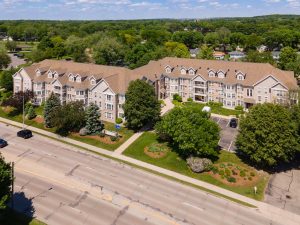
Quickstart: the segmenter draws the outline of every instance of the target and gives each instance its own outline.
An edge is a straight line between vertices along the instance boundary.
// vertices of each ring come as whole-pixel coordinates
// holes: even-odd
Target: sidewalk
[[[202,187],[238,200],[251,204],[258,207],[258,211],[262,213],[266,217],[275,221],[283,224],[296,225],[300,225],[300,216],[273,206],[238,194],[222,188],[213,185],[181,174],[159,167],[135,159],[119,154],[122,152],[140,135],[143,133],[138,133],[133,137],[128,140],[121,146],[117,149],[119,153],[116,153],[100,148],[87,144],[68,138],[64,138],[50,132],[46,131],[33,127],[27,126],[27,128],[35,132],[69,143],[75,145],[83,147],[98,153],[136,165],[140,167],[154,171],[158,173],[172,177],[182,181],[190,183],[194,185]],[[16,122],[6,119],[0,117],[0,122],[2,122],[13,125],[18,127],[22,127],[21,123]]]
[[[136,133],[130,137],[127,141],[117,148],[113,153],[113,155],[120,155],[135,141],[145,132],[138,132]]]

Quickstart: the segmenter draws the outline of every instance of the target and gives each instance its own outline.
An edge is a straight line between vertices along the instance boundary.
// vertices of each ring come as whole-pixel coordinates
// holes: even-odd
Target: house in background
[[[245,53],[240,51],[231,51],[233,52],[229,52],[230,59],[232,60],[236,60],[241,59],[245,57],[246,57]]]
[[[200,49],[198,48],[194,48],[196,49],[191,49],[189,50],[191,58],[196,58],[199,53],[200,53]]]
[[[268,50],[268,47],[264,45],[260,45],[257,49],[258,52],[260,53],[264,52]]]
[[[216,60],[224,60],[225,59],[225,55],[227,55],[223,52],[217,51],[214,51],[213,56]]]
[[[280,55],[281,51],[272,51],[271,54],[274,60],[277,61],[280,59]]]

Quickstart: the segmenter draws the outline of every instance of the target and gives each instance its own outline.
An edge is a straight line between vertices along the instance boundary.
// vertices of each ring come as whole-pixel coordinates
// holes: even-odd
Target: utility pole
[[[11,207],[14,211],[14,195],[13,197],[14,193],[14,162],[12,162],[11,165]]]
[[[22,116],[23,122],[22,128],[24,131],[25,127],[25,103],[24,94],[24,90],[23,92],[23,114]]]

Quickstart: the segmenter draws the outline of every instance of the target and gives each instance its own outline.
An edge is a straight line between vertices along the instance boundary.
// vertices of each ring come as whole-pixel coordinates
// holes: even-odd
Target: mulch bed
[[[112,145],[117,143],[123,140],[124,137],[119,138],[118,141],[112,141],[110,138],[110,136],[101,137],[97,135],[93,135],[81,136],[77,133],[72,133],[72,136],[83,138],[87,138],[92,139],[99,141],[103,143]]]

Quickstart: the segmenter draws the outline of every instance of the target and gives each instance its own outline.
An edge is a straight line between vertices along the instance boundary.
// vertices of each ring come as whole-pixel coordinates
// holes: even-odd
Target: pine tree
[[[60,101],[58,97],[54,94],[52,92],[50,96],[45,103],[44,110],[44,122],[45,126],[49,128],[53,127],[52,122],[52,113],[56,108],[60,106]]]
[[[103,127],[103,125],[100,120],[100,116],[99,107],[96,105],[92,103],[91,103],[89,107],[87,108],[85,113],[86,125],[87,133],[90,134],[98,134],[102,131]]]
[[[34,119],[36,117],[36,113],[32,105],[31,105],[28,110],[27,118],[30,120]]]

